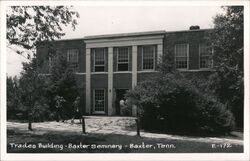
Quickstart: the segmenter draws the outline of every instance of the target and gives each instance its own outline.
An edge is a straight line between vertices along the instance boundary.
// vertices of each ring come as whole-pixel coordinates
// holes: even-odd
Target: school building
[[[213,29],[201,29],[197,26],[191,26],[189,30],[177,31],[156,31],[118,34],[89,36],[83,38],[66,40],[61,40],[53,42],[54,49],[57,53],[65,55],[70,66],[75,74],[79,91],[82,95],[84,102],[82,109],[86,115],[121,115],[121,108],[119,102],[123,98],[127,90],[135,88],[138,83],[151,77],[157,72],[157,64],[160,63],[162,55],[167,54],[172,55],[175,67],[182,72],[188,72],[199,73],[211,71],[212,65],[211,57],[212,51],[206,39],[208,34]],[[48,45],[39,45],[37,48],[37,57],[41,66],[40,70],[41,74],[49,74],[52,63],[52,58],[48,56],[50,51]],[[136,115],[136,106],[131,108],[131,115]]]

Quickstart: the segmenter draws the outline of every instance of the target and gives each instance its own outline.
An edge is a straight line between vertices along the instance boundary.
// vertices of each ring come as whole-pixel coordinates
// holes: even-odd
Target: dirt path
[[[136,127],[135,120],[130,118],[114,117],[93,117],[93,118],[85,120],[87,133],[92,134],[117,134],[129,136],[136,136]],[[150,139],[150,138],[171,140],[190,141],[209,143],[229,143],[234,144],[243,145],[243,141],[242,138],[233,138],[211,137],[199,137],[183,136],[164,134],[151,133],[142,131],[141,134],[142,137]],[[81,125],[79,120],[75,120],[73,125],[70,120],[63,122],[53,122],[33,123],[32,125],[35,130],[29,133],[35,134],[42,135],[49,132],[66,132],[77,133],[81,134],[82,132]],[[7,122],[7,129],[12,130],[27,131],[27,123]]]

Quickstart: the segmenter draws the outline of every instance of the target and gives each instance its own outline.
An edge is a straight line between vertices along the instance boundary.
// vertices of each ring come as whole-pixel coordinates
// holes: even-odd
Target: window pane
[[[78,50],[76,49],[72,49],[68,50],[67,55],[68,53],[68,62],[78,62]]]
[[[94,101],[95,107],[94,106],[95,109],[93,110],[98,111],[104,111],[105,103],[105,101],[104,90],[95,90],[95,103]]]
[[[176,67],[179,68],[187,68],[187,58],[185,57],[177,57],[176,60]]]
[[[118,64],[118,71],[128,71],[128,63],[124,63],[126,64]]]
[[[72,71],[73,72],[77,72],[78,70],[78,63],[71,63],[70,62],[69,67]]]
[[[49,73],[51,73],[53,65],[57,62],[58,58],[58,56],[57,55],[53,55],[51,53],[48,59],[49,71]]]
[[[78,55],[79,51],[76,49],[71,49],[67,51],[67,58],[69,59],[67,59],[69,63],[69,67],[73,72],[77,72],[78,70]]]
[[[95,65],[104,65],[105,56],[105,52],[104,48],[99,48],[101,49],[95,49]]]
[[[199,51],[200,49],[200,56],[207,56],[212,54],[212,48],[208,46],[205,44],[200,44],[199,48],[200,47]]]
[[[155,50],[155,46],[144,46],[142,47],[143,61],[143,69],[154,69],[154,58]]]
[[[119,47],[118,50],[118,62],[128,62],[128,50],[129,52],[128,47]]]
[[[98,48],[94,49],[94,59],[95,57],[94,61],[94,64],[95,72],[103,72],[105,69],[105,48]]]
[[[182,69],[186,69],[187,68],[188,54],[187,48],[188,50],[188,45],[186,44],[176,44],[175,49],[175,56],[176,64],[176,68]]]
[[[104,70],[104,65],[102,66],[95,66],[95,72],[103,72]]]
[[[114,49],[117,51],[117,70],[120,71],[128,71],[128,67],[129,55],[129,47],[119,47]]]
[[[183,57],[187,56],[187,44],[177,44],[176,47],[176,56],[178,57],[179,56],[183,56]]]
[[[210,56],[203,56],[201,57],[200,58],[200,68],[211,68],[212,62],[210,59]]]
[[[200,68],[211,68],[212,66],[211,56],[212,54],[212,48],[209,47],[205,44],[201,44],[199,45],[200,57]]]

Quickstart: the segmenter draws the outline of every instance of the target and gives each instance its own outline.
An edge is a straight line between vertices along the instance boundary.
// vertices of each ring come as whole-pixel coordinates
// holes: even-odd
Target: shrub
[[[181,75],[177,73],[178,74],[160,74],[155,78],[143,82],[136,87],[134,91],[130,91],[127,96],[131,103],[139,105],[141,122],[143,128],[149,130],[154,130],[168,132],[176,132],[198,134],[221,134],[229,132],[234,126],[234,118],[231,112],[226,109],[225,105],[221,103],[215,98],[207,94],[202,93],[199,89]]]

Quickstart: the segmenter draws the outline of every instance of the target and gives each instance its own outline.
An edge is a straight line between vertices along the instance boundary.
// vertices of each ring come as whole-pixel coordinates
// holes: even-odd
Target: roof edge
[[[153,31],[137,32],[123,33],[113,34],[97,35],[90,36],[86,36],[85,35],[84,40],[94,39],[109,38],[125,37],[140,36],[155,35],[164,34],[167,32],[164,30],[156,30],[158,31]]]
[[[205,31],[213,30],[213,28],[208,28],[204,29],[190,30],[169,31],[161,30],[153,31],[137,32],[126,33],[110,34],[99,35],[87,36],[80,38],[63,39],[55,40],[53,41],[64,41],[81,40],[87,40],[96,39],[109,38],[126,37],[139,36],[156,35],[172,33],[190,32],[194,32]]]

